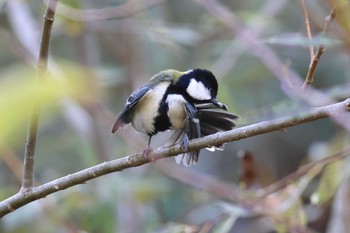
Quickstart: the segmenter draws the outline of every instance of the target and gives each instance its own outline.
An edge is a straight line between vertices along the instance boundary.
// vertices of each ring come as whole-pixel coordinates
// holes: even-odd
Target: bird
[[[227,111],[227,106],[217,100],[218,86],[217,79],[211,71],[204,69],[197,68],[186,71],[181,71],[170,69],[162,71],[152,76],[150,80],[132,93],[127,100],[124,108],[120,111],[115,120],[111,130],[112,134],[117,132],[119,128],[127,124],[131,123],[135,130],[148,136],[148,146],[143,153],[144,157],[150,160],[153,159],[148,157],[152,149],[150,145],[152,137],[158,133],[169,130],[175,131],[169,139],[170,145],[180,143],[183,148],[187,149],[190,140],[219,132],[230,130],[236,126],[234,120],[238,117]],[[178,164],[182,163],[186,166],[191,166],[197,164],[200,150],[196,151],[192,151],[176,156],[176,161]],[[206,148],[210,150],[223,149],[223,145]]]

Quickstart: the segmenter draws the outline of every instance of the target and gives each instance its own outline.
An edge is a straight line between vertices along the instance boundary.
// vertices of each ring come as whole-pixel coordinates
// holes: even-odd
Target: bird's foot
[[[185,135],[181,143],[181,149],[184,150],[188,150],[189,143],[189,139],[187,135]]]
[[[153,151],[151,147],[149,146],[142,152],[142,156],[147,160],[151,162],[156,162],[156,160],[152,155],[151,157],[151,152]]]

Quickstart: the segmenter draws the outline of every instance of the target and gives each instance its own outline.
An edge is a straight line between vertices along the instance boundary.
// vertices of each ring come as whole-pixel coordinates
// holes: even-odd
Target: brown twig
[[[305,5],[305,0],[300,0],[301,5],[305,20],[305,25],[307,37],[310,43],[310,48],[309,46],[310,54],[310,61],[311,63],[314,56],[314,48],[312,42],[312,37],[310,27],[308,12]]]
[[[305,90],[312,84],[315,71],[319,61],[321,57],[325,50],[325,46],[322,44],[320,44],[317,50],[315,55],[312,58],[304,83],[302,86],[302,89]],[[331,25],[335,17],[335,8],[333,8],[330,13],[325,19],[325,21],[323,31],[324,34],[328,32]]]
[[[37,136],[39,122],[40,110],[41,107],[39,101],[33,107],[33,109],[30,118],[25,148],[22,183],[21,192],[27,192],[33,188],[34,180],[34,165]],[[38,73],[40,81],[45,78],[47,70],[48,55],[49,49],[49,45],[51,34],[51,30],[54,18],[56,5],[58,0],[50,0],[48,3],[47,9],[44,16],[44,21],[43,25],[38,64]]]
[[[242,43],[249,47],[250,52],[260,60],[274,75],[280,82],[282,89],[286,95],[302,100],[312,106],[331,104],[332,102],[329,98],[322,93],[310,87],[307,94],[299,89],[303,83],[299,74],[290,68],[288,71],[288,79],[290,82],[290,86],[286,81],[286,74],[283,62],[281,60],[274,51],[264,44],[258,37],[254,31],[245,26],[243,22],[240,21],[236,15],[220,2],[216,0],[192,0],[204,7],[207,11],[234,31]]]
[[[237,34],[241,41],[249,47],[251,53],[257,57],[265,66],[271,70],[271,71],[280,82],[281,88],[285,94],[306,104],[313,106],[319,106],[333,103],[333,100],[322,92],[315,89],[309,85],[307,93],[300,88],[303,84],[303,81],[298,73],[291,69],[289,69],[286,75],[285,67],[281,60],[274,51],[273,51],[259,40],[255,32],[251,30],[242,23],[235,14],[220,2],[216,0],[192,0],[207,9],[207,11],[230,28]],[[331,117],[333,120],[345,129],[350,132],[350,124],[348,124],[348,119]],[[286,83],[286,76],[290,82],[290,84]],[[330,27],[329,23],[327,27]]]
[[[161,158],[168,157],[194,150],[197,150],[215,145],[220,145],[224,143],[235,141],[274,131],[280,131],[288,127],[324,118],[331,116],[335,117],[341,116],[345,114],[349,114],[350,108],[350,98],[344,101],[334,104],[321,107],[315,108],[306,113],[274,120],[262,122],[224,132],[211,135],[190,141],[188,148],[184,148],[180,145],[176,145],[169,147],[161,147],[151,152],[150,156],[156,160]],[[29,203],[51,194],[85,182],[110,173],[123,170],[128,168],[140,166],[150,162],[142,156],[142,152],[134,155],[130,155],[122,158],[100,164],[69,175],[31,189],[26,192],[20,192],[0,203],[0,217],[5,215]]]
[[[222,181],[211,176],[203,174],[201,174],[190,169],[186,169],[185,167],[177,166],[173,166],[170,164],[165,162],[161,162],[157,165],[157,169],[159,170],[169,177],[195,188],[203,190],[221,199],[222,199],[234,202],[240,202],[241,191],[237,185],[227,182]]]
[[[329,156],[321,160],[310,163],[300,167],[294,172],[291,174],[264,188],[260,191],[260,198],[257,200],[260,200],[264,198],[268,195],[282,189],[293,182],[294,182],[306,174],[313,168],[316,166],[319,166],[319,170],[322,171],[324,167],[328,165],[333,162],[341,160],[349,156],[350,154],[350,147],[346,147],[341,151],[332,155]]]
[[[217,61],[214,63],[213,68],[218,77],[226,76],[230,71],[234,69],[235,64],[239,58],[248,48],[242,45],[241,40],[234,38],[230,44],[225,49]],[[264,1],[264,5],[258,10],[263,17],[272,18],[276,15],[281,12],[281,11],[285,6],[288,0],[280,0],[277,2],[274,0],[270,0],[268,1]],[[266,30],[264,29],[269,26],[267,24],[262,27],[260,23],[259,26],[254,26],[254,30],[257,35],[259,35]]]

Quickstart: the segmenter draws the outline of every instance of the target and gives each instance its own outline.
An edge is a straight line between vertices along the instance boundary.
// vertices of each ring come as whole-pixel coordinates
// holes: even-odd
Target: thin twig
[[[194,150],[198,150],[203,148],[243,139],[270,132],[284,130],[285,128],[308,122],[313,121],[331,116],[341,116],[345,114],[349,114],[350,108],[350,98],[342,102],[312,109],[309,112],[293,116],[258,123],[221,133],[211,135],[190,141],[187,150],[180,145],[176,145],[169,147],[161,147],[151,152],[150,156],[155,160],[172,156]],[[5,215],[29,203],[51,194],[85,182],[110,173],[123,170],[128,168],[140,166],[150,162],[142,156],[142,152],[137,154],[131,155],[125,157],[100,164],[66,176],[34,188],[24,193],[20,192],[0,203],[0,217]]]
[[[156,164],[157,169],[164,173],[169,177],[181,182],[182,183],[187,184],[198,189],[204,190],[209,193],[221,199],[222,199],[234,202],[240,202],[241,192],[240,188],[236,185],[231,183],[222,181],[213,177],[209,175],[199,173],[181,166],[173,166],[170,164],[162,161]]]
[[[268,195],[282,189],[306,174],[313,168],[318,165],[321,172],[322,171],[324,167],[328,165],[333,162],[341,160],[349,156],[350,152],[350,147],[346,147],[341,151],[327,157],[321,160],[310,163],[302,166],[297,169],[296,171],[272,184],[264,188],[260,191],[260,198],[257,200],[260,200],[264,198]]]
[[[243,46],[239,38],[234,38],[231,43],[227,46],[213,66],[213,69],[217,75],[217,77],[222,77],[227,75],[230,71],[234,69],[235,64],[241,55],[247,50],[247,46]],[[278,1],[274,0],[264,1],[264,4],[258,11],[263,17],[272,18],[279,13],[285,6],[288,1],[286,0],[280,0]],[[262,26],[259,21],[255,27],[253,23],[254,32],[259,36],[269,25],[267,24]]]
[[[290,81],[290,86],[286,81],[286,76],[285,67],[281,60],[276,53],[263,43],[261,43],[255,32],[244,25],[233,12],[220,2],[217,0],[192,0],[207,9],[207,11],[234,31],[241,41],[249,47],[251,53],[257,57],[265,66],[271,70],[271,71],[280,82],[281,88],[287,96],[300,100],[302,103],[314,106],[328,105],[334,103],[334,101],[322,92],[317,90],[309,85],[307,93],[300,88],[303,84],[303,81],[298,73],[291,69],[288,70],[288,81]],[[350,133],[350,124],[348,124],[348,119],[336,118],[331,117],[335,122],[340,125]],[[327,27],[327,29],[330,25],[330,22]]]
[[[325,50],[325,46],[322,44],[320,44],[317,50],[315,55],[314,55],[310,64],[309,67],[304,83],[302,86],[302,89],[305,90],[312,84],[315,71],[319,61],[321,57]],[[325,19],[325,21],[323,31],[324,34],[328,32],[331,25],[335,17],[335,8],[333,8],[330,13]]]
[[[312,37],[310,27],[308,12],[305,5],[305,0],[300,0],[301,5],[303,12],[305,20],[305,25],[307,37],[310,43],[310,48],[309,46],[310,54],[310,63],[312,62],[314,55],[314,48],[312,42]]]
[[[34,180],[34,165],[37,136],[39,122],[40,110],[41,107],[40,100],[33,107],[33,109],[30,118],[25,148],[22,183],[21,192],[27,192],[33,188]],[[58,0],[50,0],[48,3],[47,9],[44,16],[44,21],[43,25],[38,64],[38,73],[40,81],[45,78],[47,70],[48,57],[50,37],[51,37],[51,30],[54,19],[56,5]]]
[[[218,0],[192,0],[205,8],[209,13],[228,26],[229,28],[233,30],[240,40],[243,43],[248,47],[250,52],[260,60],[274,75],[280,82],[282,89],[286,95],[302,100],[312,106],[331,104],[332,100],[320,92],[310,87],[307,94],[299,89],[303,83],[301,77],[298,73],[291,69],[288,70],[288,79],[290,82],[290,86],[286,81],[285,76],[286,74],[283,62],[281,60],[273,50],[263,43],[261,43],[261,39],[259,39],[256,33],[241,22],[237,16]]]

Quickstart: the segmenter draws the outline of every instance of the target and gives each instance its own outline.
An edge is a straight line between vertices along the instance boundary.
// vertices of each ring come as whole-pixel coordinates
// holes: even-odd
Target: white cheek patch
[[[202,82],[198,82],[194,79],[191,79],[189,85],[186,90],[189,95],[193,98],[199,100],[209,100],[211,99],[211,95],[209,90],[206,88]]]

